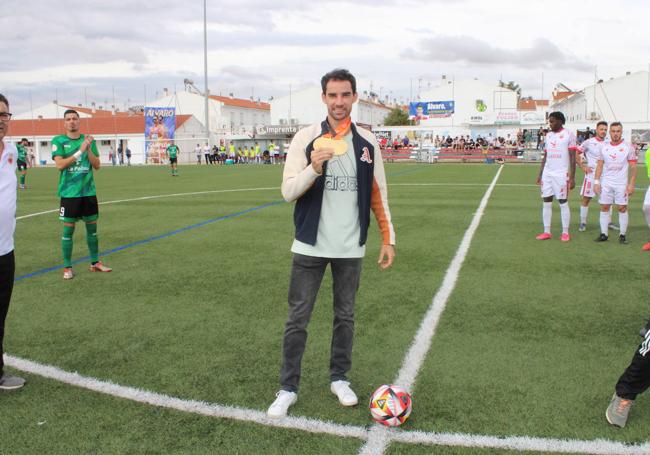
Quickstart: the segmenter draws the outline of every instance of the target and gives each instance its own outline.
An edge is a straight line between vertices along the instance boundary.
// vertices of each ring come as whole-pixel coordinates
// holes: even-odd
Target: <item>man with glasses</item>
[[[16,174],[17,150],[11,143],[3,141],[7,132],[11,115],[9,111],[9,103],[6,97],[0,94],[0,390],[11,390],[21,388],[25,382],[22,378],[10,375],[3,371],[3,343],[5,320],[7,315],[13,287],[15,270],[14,247],[14,234],[16,223],[15,217],[17,196],[16,191]]]

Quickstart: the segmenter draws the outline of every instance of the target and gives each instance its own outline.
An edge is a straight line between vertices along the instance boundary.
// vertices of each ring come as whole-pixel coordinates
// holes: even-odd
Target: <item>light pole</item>
[[[210,131],[209,124],[209,95],[208,80],[207,57],[207,0],[204,0],[204,79],[205,87],[204,94],[205,126],[207,138],[208,146],[211,147]]]

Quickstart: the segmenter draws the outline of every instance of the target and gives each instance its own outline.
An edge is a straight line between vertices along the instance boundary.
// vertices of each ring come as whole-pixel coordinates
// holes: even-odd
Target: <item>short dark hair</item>
[[[28,142],[30,141],[26,138],[22,138],[20,142],[22,143],[23,142]]]
[[[8,106],[9,106],[9,102],[7,98],[2,94],[0,94],[0,102],[4,103]]]
[[[604,121],[600,121],[596,124],[596,128],[597,128],[602,125],[606,126],[606,127],[608,126],[608,122]]]
[[[321,85],[323,94],[326,94],[326,90],[327,84],[330,80],[345,81],[349,81],[351,83],[353,94],[357,94],[356,85],[356,80],[354,76],[346,69],[337,68],[331,71],[324,75],[321,79]]]
[[[563,113],[559,111],[554,111],[549,114],[549,118],[555,118],[560,121],[562,125],[564,125],[566,121]]]
[[[68,114],[75,114],[78,118],[80,117],[78,112],[76,110],[72,109],[67,109],[64,113],[63,117],[65,118]]]
[[[620,126],[622,128],[623,128],[622,123],[617,121],[612,123],[611,122],[610,129],[611,127]]]

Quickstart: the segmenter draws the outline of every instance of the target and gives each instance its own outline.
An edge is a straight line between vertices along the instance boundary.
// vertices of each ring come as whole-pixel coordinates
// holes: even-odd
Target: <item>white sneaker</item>
[[[297,393],[281,390],[276,394],[276,399],[268,409],[266,414],[271,418],[278,419],[286,416],[289,407],[294,404],[297,400]]]
[[[340,403],[344,406],[353,406],[358,404],[358,399],[355,393],[350,387],[350,383],[347,381],[341,380],[331,382],[331,392],[335,394],[338,398]]]

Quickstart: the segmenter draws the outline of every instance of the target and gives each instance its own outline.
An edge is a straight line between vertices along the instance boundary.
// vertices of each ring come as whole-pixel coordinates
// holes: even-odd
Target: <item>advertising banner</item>
[[[449,117],[454,113],[455,101],[431,101],[429,102],[411,102],[409,105],[409,118],[413,120],[419,120],[433,118]]]
[[[175,115],[175,108],[151,107],[145,107],[145,163],[152,163],[156,164],[161,163],[170,140],[174,139],[176,122]]]
[[[497,112],[495,119],[495,124],[500,125],[509,125],[520,124],[519,113],[520,112],[514,111]]]

